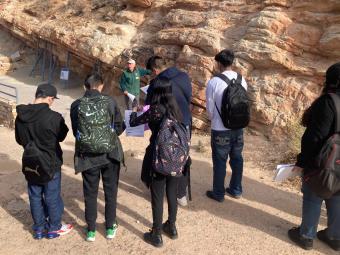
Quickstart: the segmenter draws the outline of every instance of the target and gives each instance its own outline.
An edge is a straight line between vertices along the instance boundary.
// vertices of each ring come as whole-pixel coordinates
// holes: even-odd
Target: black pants
[[[155,173],[155,175],[153,178],[150,189],[151,191],[152,210],[153,218],[153,226],[157,231],[161,230],[163,219],[163,209],[164,193],[165,189],[168,203],[168,217],[170,224],[174,224],[176,222],[177,210],[177,198],[176,196],[177,192],[177,188],[178,178],[170,176],[166,176]]]
[[[180,176],[182,177],[178,177],[178,183],[177,194],[177,198],[181,198],[185,196],[186,196],[187,192],[188,180],[188,176],[184,175]]]
[[[83,182],[83,188],[85,204],[85,219],[87,223],[89,231],[95,231],[96,227],[97,209],[97,200],[99,183],[100,179],[100,175],[102,175],[102,179],[105,199],[105,216],[106,228],[112,227],[116,220],[116,214],[117,194],[120,165],[119,163],[111,162],[111,163],[98,167],[87,170],[82,172]]]

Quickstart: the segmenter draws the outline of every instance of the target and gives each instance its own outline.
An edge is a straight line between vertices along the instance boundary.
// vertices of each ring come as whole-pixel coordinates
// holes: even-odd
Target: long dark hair
[[[174,119],[180,122],[182,122],[182,115],[178,105],[172,93],[172,84],[170,80],[164,77],[157,77],[154,82],[154,88],[151,101],[151,105],[157,105],[161,106],[165,109],[165,113],[168,118]]]
[[[335,64],[334,64],[327,69],[326,73],[326,77],[323,89],[322,90],[321,95],[327,94],[330,93],[335,93],[340,94],[340,62],[339,62]],[[301,122],[302,125],[306,127],[308,124],[310,120],[311,116],[311,112],[313,105],[317,99],[316,99],[309,108],[307,108],[303,114]]]

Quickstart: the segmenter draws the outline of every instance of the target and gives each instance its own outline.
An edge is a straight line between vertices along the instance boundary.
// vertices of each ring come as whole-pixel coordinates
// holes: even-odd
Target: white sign
[[[132,112],[131,110],[125,110],[125,122],[126,126],[125,133],[126,131],[126,136],[143,137],[144,137],[144,124],[134,127],[130,127],[130,123],[129,125],[130,120],[130,116]],[[138,116],[142,114],[142,112],[140,112],[139,111]]]
[[[69,74],[70,72],[68,68],[63,68],[61,69],[60,78],[62,80],[68,80],[69,78]]]

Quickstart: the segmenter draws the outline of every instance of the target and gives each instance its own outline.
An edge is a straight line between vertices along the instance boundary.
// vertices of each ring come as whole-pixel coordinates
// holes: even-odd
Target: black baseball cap
[[[36,98],[45,97],[52,97],[56,99],[60,99],[57,96],[57,91],[56,87],[55,87],[49,83],[43,83],[38,85],[35,96]]]

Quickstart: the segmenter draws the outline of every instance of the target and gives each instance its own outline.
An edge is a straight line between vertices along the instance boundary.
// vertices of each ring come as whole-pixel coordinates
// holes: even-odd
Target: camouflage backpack
[[[76,146],[79,152],[96,153],[108,153],[112,151],[117,146],[114,131],[111,126],[112,121],[109,110],[110,97],[101,95],[94,97],[85,97],[81,98],[78,110],[78,129],[76,142]]]

